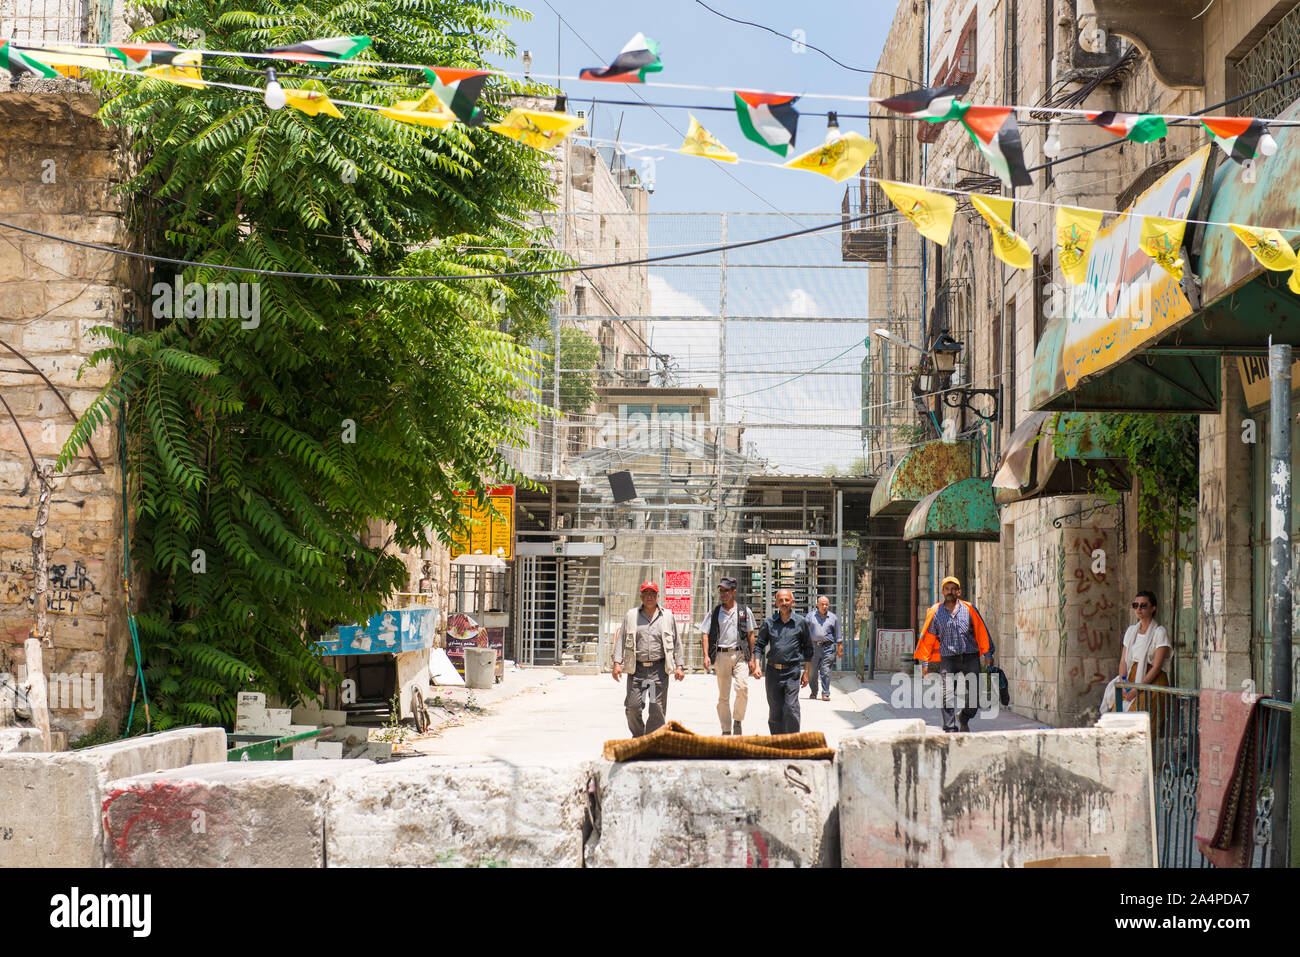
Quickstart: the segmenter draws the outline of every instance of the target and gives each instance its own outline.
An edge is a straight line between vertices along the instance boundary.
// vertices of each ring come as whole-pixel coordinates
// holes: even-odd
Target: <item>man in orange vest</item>
[[[914,658],[921,666],[923,676],[928,675],[931,668],[937,667],[941,677],[943,692],[942,714],[944,732],[969,732],[969,721],[979,711],[977,694],[981,655],[986,665],[991,662],[994,649],[988,630],[980,614],[973,604],[960,599],[961,583],[956,577],[950,576],[942,579],[941,588],[944,600],[928,609]],[[958,716],[956,710],[956,686],[959,681],[966,686],[963,707]]]

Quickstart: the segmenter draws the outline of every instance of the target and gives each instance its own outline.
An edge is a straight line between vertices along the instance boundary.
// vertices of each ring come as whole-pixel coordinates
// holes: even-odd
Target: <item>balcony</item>
[[[1078,2],[1078,12],[1081,23],[1087,16],[1089,7],[1095,8],[1096,25],[1109,32],[1120,34],[1136,42],[1150,57],[1153,70],[1162,84],[1172,88],[1198,88],[1204,86],[1205,76],[1203,21],[1196,18],[1206,10],[1205,0],[1092,0],[1091,3]]]
[[[895,231],[883,227],[883,222],[879,219],[849,223],[850,218],[868,214],[880,216],[894,211],[892,205],[879,187],[873,184],[868,186],[866,179],[859,179],[856,185],[850,184],[846,189],[841,207],[844,220],[842,224],[842,260],[846,262],[864,262],[883,263],[887,261],[889,236]]]

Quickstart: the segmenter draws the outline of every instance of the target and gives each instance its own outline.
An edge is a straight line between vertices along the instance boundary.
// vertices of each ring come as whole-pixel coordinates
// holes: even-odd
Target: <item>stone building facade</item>
[[[1219,414],[1200,416],[1200,489],[1193,562],[1176,562],[1139,530],[1131,492],[1120,510],[1079,494],[1022,500],[1000,507],[1001,540],[995,543],[921,542],[921,607],[936,599],[926,576],[927,550],[934,549],[935,578],[955,568],[994,629],[1016,710],[1057,726],[1077,723],[1098,706],[1100,691],[1117,669],[1132,593],[1141,588],[1157,592],[1161,620],[1174,636],[1174,684],[1232,689],[1260,676],[1258,612],[1252,617],[1252,446],[1241,442],[1240,422],[1248,416],[1235,358],[1220,359],[1223,400]],[[917,251],[925,266],[910,272],[894,267],[890,297],[896,302],[919,301],[925,317],[926,346],[942,328],[964,343],[962,385],[1002,389],[1002,415],[991,429],[966,413],[952,431],[982,444],[982,475],[992,475],[1016,426],[1028,417],[1035,351],[1067,288],[1055,254],[1054,203],[1121,212],[1169,168],[1206,147],[1208,139],[1198,125],[1171,126],[1167,138],[1148,144],[1124,142],[1080,119],[1057,126],[1064,163],[1032,172],[1034,184],[1011,192],[996,180],[961,125],[871,121],[871,136],[881,147],[869,175],[1016,197],[1015,228],[1034,252],[1033,269],[1015,270],[994,259],[988,227],[961,195],[952,235],[945,247],[926,242]],[[1239,62],[1296,4],[1261,0],[1210,6],[1202,19],[1186,25],[1192,46],[1160,52],[1160,38],[1141,27],[1176,15],[1171,4],[1129,4],[1097,0],[1100,22],[1139,24],[1126,36],[1110,33],[1103,53],[1088,53],[1079,46],[1080,16],[1094,6],[1072,0],[901,0],[878,69],[929,85],[969,82],[969,101],[1187,115],[1253,88]],[[1019,115],[1027,167],[1044,164],[1050,116]],[[876,76],[871,93],[883,97],[906,88],[902,81]],[[884,267],[872,262],[872,305],[883,304]],[[1248,101],[1222,112],[1272,116]],[[892,371],[902,371],[918,354],[898,349]],[[1079,150],[1105,144],[1111,147],[1074,158]]]

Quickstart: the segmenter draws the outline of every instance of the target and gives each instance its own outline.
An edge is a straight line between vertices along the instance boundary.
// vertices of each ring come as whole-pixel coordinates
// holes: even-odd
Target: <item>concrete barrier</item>
[[[0,729],[0,753],[31,753],[43,751],[43,743],[40,730],[35,728],[21,727]]]
[[[920,719],[881,721],[841,740],[838,754],[842,858],[843,866],[1022,866],[1029,860],[1070,855],[1108,855],[1113,867],[1154,867],[1154,799],[1147,714],[1108,715],[1094,728],[927,735]]]
[[[320,867],[325,865],[326,807],[335,781],[370,765],[367,761],[342,760],[225,762],[188,767],[111,782],[103,804],[106,862],[110,867]]]
[[[836,775],[831,761],[730,761],[661,761],[596,764],[596,776],[599,831],[587,843],[586,864],[593,867],[838,867],[839,847]]]
[[[225,733],[219,728],[177,730],[139,737],[72,752],[41,753],[0,752],[0,867],[94,867],[103,865],[102,806],[109,781],[148,770],[172,768],[198,761],[223,760],[225,753]]]
[[[573,761],[521,765],[493,759],[431,757],[402,760],[338,779],[329,797],[326,857],[329,866],[442,866],[582,867],[583,825],[587,817],[590,763]]]

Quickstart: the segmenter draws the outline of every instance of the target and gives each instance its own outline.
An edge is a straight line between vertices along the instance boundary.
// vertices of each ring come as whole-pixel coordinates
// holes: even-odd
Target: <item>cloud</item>
[[[652,314],[667,316],[712,316],[717,314],[717,307],[710,307],[698,298],[688,293],[679,290],[670,285],[666,279],[652,273],[648,280]]]
[[[790,290],[790,297],[787,309],[787,315],[794,317],[815,317],[818,313],[818,306],[814,298],[807,290],[800,288]]]

